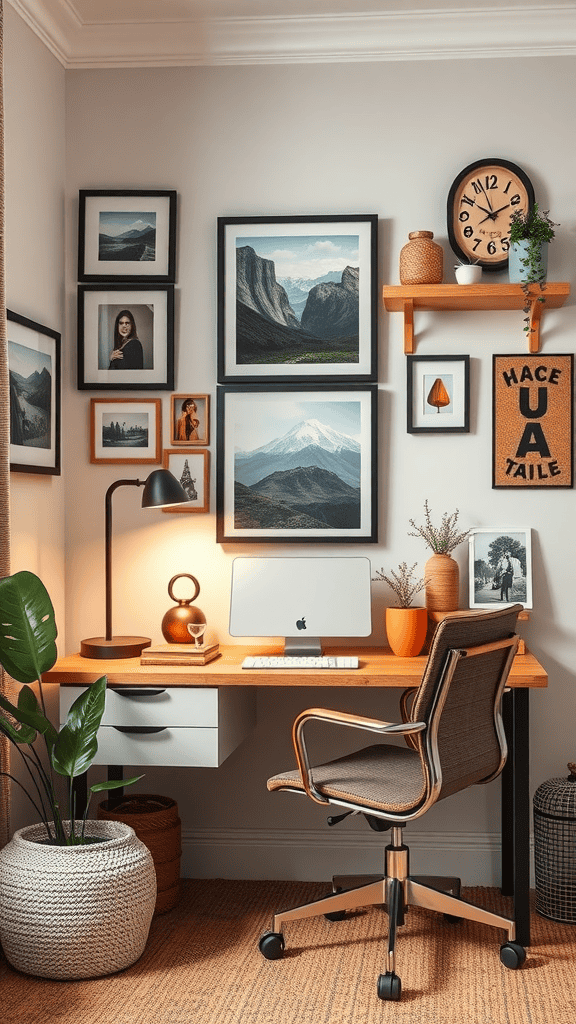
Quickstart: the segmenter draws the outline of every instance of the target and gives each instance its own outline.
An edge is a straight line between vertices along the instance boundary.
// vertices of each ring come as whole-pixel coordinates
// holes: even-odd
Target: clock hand
[[[490,216],[493,216],[493,213],[480,205],[479,203],[474,204],[481,210]]]
[[[485,196],[487,202],[489,206],[491,211],[493,210],[492,205],[490,199],[486,190],[480,181],[479,180],[480,187]]]
[[[511,205],[509,204],[505,204],[505,205],[501,207],[492,214],[495,219],[497,215],[505,209],[509,207]]]

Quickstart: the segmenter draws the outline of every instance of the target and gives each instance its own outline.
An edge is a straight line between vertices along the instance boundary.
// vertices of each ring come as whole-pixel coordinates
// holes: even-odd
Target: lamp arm
[[[121,479],[112,483],[106,491],[105,502],[105,585],[106,607],[106,640],[111,641],[113,636],[112,629],[112,555],[111,551],[112,535],[112,495],[117,488],[123,485],[144,486],[145,481],[134,479]]]

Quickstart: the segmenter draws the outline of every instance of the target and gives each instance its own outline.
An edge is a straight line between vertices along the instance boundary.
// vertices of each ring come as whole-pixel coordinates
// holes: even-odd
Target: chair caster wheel
[[[458,924],[462,921],[461,917],[448,914],[443,914],[443,918],[447,923],[452,924]]]
[[[269,960],[276,960],[282,958],[285,947],[283,933],[267,932],[259,939],[259,950],[264,957]]]
[[[377,986],[377,994],[380,999],[388,1001],[399,1001],[401,994],[401,980],[394,972],[388,972],[379,976]]]
[[[500,951],[500,960],[508,969],[515,970],[521,968],[526,959],[526,951],[522,946],[515,942],[510,941],[501,946]]]
[[[346,916],[346,910],[340,910],[339,911],[329,912],[324,915],[325,919],[332,921],[339,921],[343,920]]]

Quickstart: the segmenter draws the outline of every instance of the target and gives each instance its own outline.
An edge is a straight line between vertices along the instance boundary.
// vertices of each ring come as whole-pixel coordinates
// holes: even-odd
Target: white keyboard
[[[242,663],[242,669],[358,669],[358,656],[257,656],[253,657],[247,656]]]

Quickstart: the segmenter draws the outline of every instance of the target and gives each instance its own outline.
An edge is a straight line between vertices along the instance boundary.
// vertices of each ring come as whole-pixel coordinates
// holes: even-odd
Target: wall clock
[[[526,173],[515,164],[501,158],[485,158],[472,163],[462,170],[455,179],[449,191],[447,206],[447,223],[449,240],[452,248],[458,257],[466,262],[476,262],[488,271],[498,271],[506,268],[508,263],[510,217],[514,211],[520,210],[526,213],[534,204],[534,189]]]

